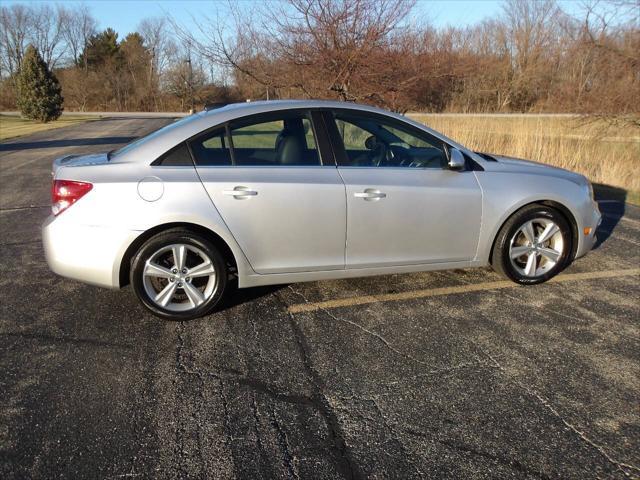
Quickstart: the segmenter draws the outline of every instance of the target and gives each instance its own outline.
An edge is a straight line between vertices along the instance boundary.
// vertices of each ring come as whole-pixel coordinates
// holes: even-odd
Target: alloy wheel
[[[215,265],[206,253],[194,246],[180,243],[164,246],[152,254],[146,261],[142,272],[144,289],[154,304],[160,308],[176,312],[184,312],[199,307],[214,295],[217,287],[217,277]]]
[[[565,248],[563,235],[559,226],[553,221],[547,218],[537,218],[528,221],[518,228],[511,239],[509,246],[509,256],[512,266],[524,277],[537,277],[546,273],[555,267],[562,257]]]

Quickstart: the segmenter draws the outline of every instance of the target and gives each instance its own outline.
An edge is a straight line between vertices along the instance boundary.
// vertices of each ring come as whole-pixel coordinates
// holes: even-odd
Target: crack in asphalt
[[[377,385],[387,388],[395,386],[402,383],[405,383],[409,380],[415,380],[435,375],[441,375],[449,373],[454,373],[463,370],[477,368],[496,368],[492,362],[479,360],[471,362],[464,362],[448,367],[444,367],[435,369],[411,376],[412,377],[403,377],[403,379],[390,382],[378,383]]]
[[[256,441],[259,451],[261,459],[264,465],[270,467],[267,456],[265,447],[262,441],[262,436],[259,429],[260,421],[260,416],[258,410],[258,406],[255,393],[252,397],[251,405],[254,422],[254,430],[256,437]],[[273,472],[271,471],[269,476],[273,476]]]
[[[431,442],[435,442],[457,451],[470,454],[492,460],[500,464],[527,475],[531,475],[542,480],[548,480],[551,478],[544,473],[528,466],[516,459],[488,452],[481,450],[477,447],[465,444],[455,439],[440,439],[423,431],[412,428],[406,428],[401,431],[417,438],[423,438]]]
[[[470,342],[485,356],[493,362],[496,367],[505,375],[510,382],[516,385],[533,397],[565,425],[570,430],[580,438],[584,442],[599,452],[607,461],[613,465],[628,478],[632,478],[632,475],[627,471],[630,470],[640,473],[640,468],[634,465],[622,462],[614,458],[607,452],[605,448],[592,440],[582,431],[565,419],[549,401],[532,388],[515,378],[507,372],[503,365],[498,362],[497,359],[475,342]]]
[[[179,409],[178,407],[180,403],[176,401],[176,407],[175,418],[176,422],[175,433],[175,441],[174,454],[177,459],[176,466],[179,473],[182,477],[187,477],[189,473],[185,466],[185,447],[184,443],[185,427],[180,420]],[[184,372],[191,373],[183,363],[182,351],[184,347],[184,340],[183,336],[184,330],[184,322],[179,322],[176,327],[177,338],[176,353],[176,367],[177,373]],[[175,391],[178,392],[178,385],[179,377],[174,380]],[[198,373],[192,373],[199,377]]]
[[[387,340],[381,335],[357,323],[347,319],[339,318],[323,307],[318,308],[323,312],[337,322],[344,322],[357,328],[380,341],[390,350],[398,355],[421,365],[430,365],[427,363],[422,361],[407,353],[401,351],[396,348]],[[305,303],[311,303],[304,294],[295,290],[289,285],[288,287],[290,291],[302,298]]]
[[[233,452],[232,439],[229,432],[231,432],[229,406],[227,397],[225,392],[224,383],[222,377],[218,377],[220,388],[220,396],[224,414],[223,425],[224,429],[227,433],[224,437],[224,441],[229,451],[229,452]],[[234,477],[238,478],[238,468],[236,464],[235,456],[232,453],[231,457]]]
[[[260,454],[263,468],[269,468],[271,476],[274,476],[268,457],[267,451],[264,447],[259,427],[260,425],[260,416],[258,411],[257,398],[258,389],[254,389],[250,383],[239,381],[240,385],[248,386],[252,392],[252,407],[254,422],[254,429],[256,436],[256,441]],[[260,344],[260,337],[257,325],[253,316],[249,314],[248,321],[252,329],[257,352],[258,363],[262,364],[263,354]],[[289,459],[288,444],[283,446],[282,442],[278,441],[278,445],[281,450],[284,469],[289,472],[291,477],[292,465]],[[284,433],[280,425],[274,425],[272,420],[271,424],[276,430],[276,434],[278,438]],[[249,372],[254,369],[251,368],[253,355],[250,355],[247,351],[246,355]],[[272,416],[275,416],[275,405],[271,405]],[[240,358],[240,352],[238,347],[237,350]]]
[[[425,476],[421,469],[416,465],[411,456],[408,452],[406,447],[400,438],[394,426],[396,424],[387,418],[375,397],[367,399],[371,404],[372,403],[382,419],[384,427],[385,425],[391,434],[391,436],[397,443],[404,454],[407,461],[414,469],[418,476],[418,478],[424,478]]]
[[[542,472],[531,468],[515,459],[502,456],[487,452],[474,447],[457,441],[436,439],[436,441],[441,444],[458,451],[467,453],[489,459],[497,462],[521,473],[527,475],[531,475],[542,480],[550,480],[550,477]]]
[[[282,427],[277,417],[275,409],[272,409],[271,414],[271,424],[276,429],[278,442],[283,454],[283,461],[290,479],[291,478],[298,480],[300,479],[296,466],[296,457],[292,454],[287,435],[285,431]]]
[[[37,239],[37,240],[24,241],[20,242],[16,242],[0,243],[0,246],[4,247],[7,246],[18,246],[32,244],[37,243],[41,243],[41,239]]]
[[[0,208],[0,212],[8,212],[33,209],[51,208],[51,205],[30,205],[28,206],[8,207],[4,207]]]
[[[576,434],[582,440],[594,448],[608,461],[612,464],[627,477],[631,479],[631,475],[624,469],[640,472],[640,468],[634,465],[625,463],[615,459],[600,445],[591,440],[586,434],[570,423],[552,406],[550,402],[533,389],[509,375],[504,367],[498,362],[497,358],[486,351],[475,342],[471,341],[475,348],[488,358],[494,366],[508,377],[511,381],[536,399],[555,416],[568,428]],[[582,322],[584,319],[556,311],[547,307],[538,307],[549,313],[565,317]],[[506,296],[513,300],[522,301],[519,298],[503,293]],[[461,279],[459,280],[464,283],[469,283],[467,280]]]
[[[339,464],[339,470],[343,476],[353,479],[360,479],[365,477],[360,468],[351,456],[349,446],[348,446],[338,418],[330,402],[324,392],[326,387],[320,375],[315,369],[312,363],[308,343],[293,314],[288,311],[287,304],[278,294],[273,294],[283,306],[289,317],[289,322],[296,341],[303,364],[312,384],[316,391],[314,396],[319,408],[319,412],[325,420],[333,443],[332,447],[342,460]]]

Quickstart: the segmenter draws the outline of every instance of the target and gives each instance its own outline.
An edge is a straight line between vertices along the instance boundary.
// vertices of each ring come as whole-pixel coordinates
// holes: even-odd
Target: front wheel
[[[146,241],[134,257],[131,270],[131,283],[136,294],[143,305],[156,316],[171,320],[187,320],[206,315],[218,304],[224,293],[226,287],[227,273],[223,257],[212,243],[202,236],[184,229],[172,229],[158,234]]]
[[[557,274],[567,265],[572,247],[572,239],[570,226],[564,216],[555,209],[543,205],[533,204],[518,211],[504,224],[497,236],[492,253],[492,265],[494,269],[517,283],[526,284],[535,284],[545,282]]]

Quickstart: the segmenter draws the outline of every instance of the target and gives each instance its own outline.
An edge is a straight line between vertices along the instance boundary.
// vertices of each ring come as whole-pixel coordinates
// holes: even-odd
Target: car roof
[[[163,154],[182,142],[206,130],[235,119],[257,114],[295,109],[344,109],[375,113],[394,118],[413,125],[457,147],[456,143],[429,128],[402,115],[371,106],[347,102],[320,100],[270,100],[229,104],[222,107],[207,110],[184,117],[124,147],[114,155],[113,161],[118,163],[141,162],[152,162]]]

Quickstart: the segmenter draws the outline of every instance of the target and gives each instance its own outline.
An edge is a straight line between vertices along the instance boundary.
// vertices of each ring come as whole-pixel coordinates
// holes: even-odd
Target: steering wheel
[[[373,135],[367,138],[365,142],[365,146],[370,152],[370,159],[372,164],[377,167],[381,166],[384,162],[388,162],[390,160],[394,157],[392,150],[383,142],[379,140]]]

